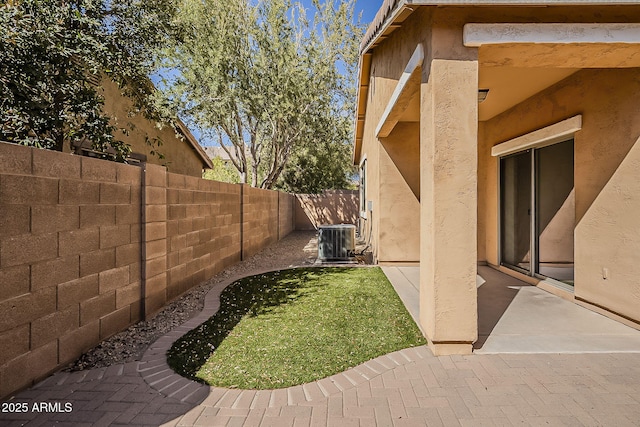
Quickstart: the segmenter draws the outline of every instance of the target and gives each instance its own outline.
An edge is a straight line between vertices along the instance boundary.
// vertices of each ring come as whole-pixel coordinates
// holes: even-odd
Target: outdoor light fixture
[[[489,92],[489,89],[479,89],[478,92],[478,103],[482,103],[486,99]]]
[[[479,89],[478,92],[478,103],[482,103],[486,99],[489,92],[489,89]]]

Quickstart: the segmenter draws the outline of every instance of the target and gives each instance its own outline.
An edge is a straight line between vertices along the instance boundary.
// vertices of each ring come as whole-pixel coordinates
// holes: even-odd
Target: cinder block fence
[[[168,173],[165,167],[153,165],[134,166],[4,143],[0,143],[0,399],[74,360],[84,351],[139,320],[152,316],[171,300],[230,265],[252,255],[294,230],[294,195]]]

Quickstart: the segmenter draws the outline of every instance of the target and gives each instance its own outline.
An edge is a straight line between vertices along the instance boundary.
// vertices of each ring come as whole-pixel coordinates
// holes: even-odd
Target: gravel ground
[[[178,299],[170,303],[160,312],[150,320],[141,321],[133,325],[126,330],[115,335],[101,343],[81,356],[64,370],[75,371],[102,367],[139,360],[148,346],[160,337],[188,320],[202,310],[205,296],[213,286],[230,278],[244,273],[248,275],[257,270],[276,269],[313,264],[317,255],[317,243],[315,231],[296,231],[280,241],[268,247],[259,253],[239,263],[229,267],[207,281],[192,289]]]

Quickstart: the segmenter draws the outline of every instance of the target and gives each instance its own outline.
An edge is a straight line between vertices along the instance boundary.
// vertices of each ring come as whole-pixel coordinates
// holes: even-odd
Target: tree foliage
[[[177,22],[181,28],[181,38],[162,52],[162,89],[171,108],[197,125],[203,132],[226,150],[243,181],[256,187],[271,188],[277,184],[292,156],[298,159],[297,166],[284,175],[300,180],[303,175],[298,170],[307,168],[301,154],[305,152],[320,158],[323,151],[337,149],[338,154],[349,141],[348,135],[355,103],[354,74],[362,28],[353,22],[354,0],[339,2],[313,0],[317,11],[311,21],[300,3],[289,0],[263,0],[255,4],[249,0],[181,0]],[[349,167],[339,162],[345,157],[339,154],[333,161],[335,165],[342,164],[343,171]]]
[[[236,169],[231,165],[224,161],[219,157],[215,157],[211,159],[212,165],[213,163],[213,168],[205,170],[203,174],[203,178],[205,179],[229,183],[233,183],[237,184],[240,183],[240,178],[238,174]]]
[[[312,144],[305,144],[294,152],[288,162],[277,184],[277,188],[293,193],[316,194],[328,189],[354,189],[354,183],[350,180],[356,171],[351,165],[352,148],[350,144],[350,138],[352,122],[351,118],[345,118],[341,126],[333,127],[326,127],[321,130],[325,133]]]
[[[113,79],[134,102],[137,112],[142,112],[148,117],[161,118],[149,102],[153,88],[147,77],[153,65],[153,51],[173,33],[171,18],[174,13],[173,1],[167,0],[19,0],[0,4],[0,140],[62,151],[63,144],[91,140],[95,150],[112,153],[117,159],[123,160],[131,149],[114,137],[115,128],[102,109],[103,101],[97,85],[104,76]]]

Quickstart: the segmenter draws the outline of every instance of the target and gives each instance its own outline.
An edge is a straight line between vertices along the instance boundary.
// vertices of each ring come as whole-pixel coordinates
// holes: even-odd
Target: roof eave
[[[213,168],[213,164],[211,160],[195,138],[186,126],[180,119],[176,119],[175,123],[182,134],[196,152],[201,159],[203,164],[208,168],[211,169]]]
[[[572,6],[576,5],[589,6],[607,6],[640,5],[640,1],[634,0],[601,0],[597,1],[591,0],[550,0],[544,1],[522,0],[441,0],[436,1],[412,0],[385,0],[364,37],[360,50],[360,61],[358,81],[358,89],[362,88],[363,77],[367,77],[365,95],[368,95],[369,76],[363,76],[363,59],[366,55],[370,55],[369,51],[381,41],[392,25],[402,25],[398,18],[403,17],[402,22],[408,17],[402,15],[408,10],[413,13],[413,6]],[[354,137],[353,163],[358,165],[361,152],[363,135],[358,133],[359,129],[358,124],[363,122],[359,131],[363,132],[364,124],[364,118],[366,114],[366,104],[361,110],[360,105],[361,90],[358,90]]]
[[[386,8],[390,10],[388,17],[377,16],[375,20],[381,20],[380,26],[375,30],[370,41],[361,47],[358,81],[358,87],[354,135],[354,140],[353,163],[357,165],[361,154],[363,134],[364,130],[364,120],[366,112],[366,98],[368,97],[369,75],[364,75],[363,71],[369,69],[371,58],[370,50],[380,41],[382,35],[386,33],[397,21],[404,21],[415,10],[405,5],[412,0],[386,0],[378,14]],[[364,107],[361,107],[361,97],[364,95]],[[366,88],[363,94],[360,89]]]

